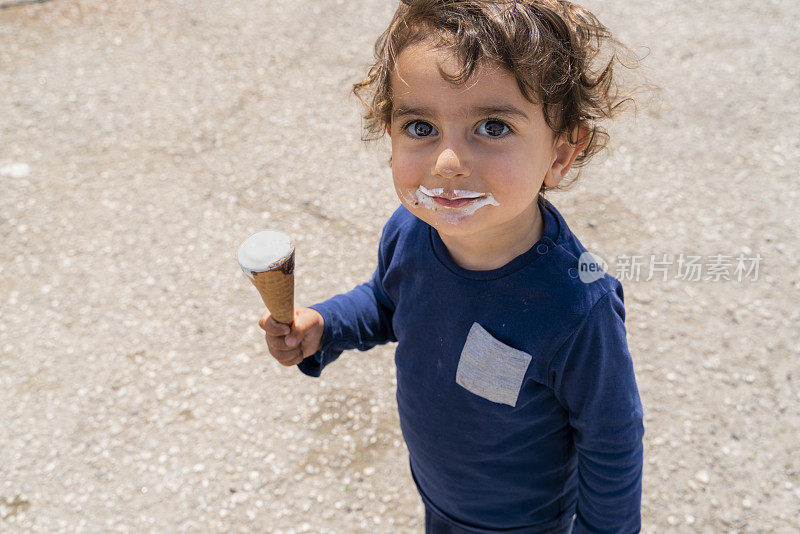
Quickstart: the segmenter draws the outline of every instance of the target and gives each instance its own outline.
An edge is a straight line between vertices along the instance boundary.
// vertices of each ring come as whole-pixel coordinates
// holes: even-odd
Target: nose
[[[433,170],[433,174],[444,178],[449,178],[464,177],[469,175],[469,169],[463,159],[453,149],[448,147],[443,150],[438,156]]]

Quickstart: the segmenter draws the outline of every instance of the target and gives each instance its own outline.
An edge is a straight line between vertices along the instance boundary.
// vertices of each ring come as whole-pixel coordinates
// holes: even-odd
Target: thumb
[[[309,327],[308,323],[303,314],[296,313],[293,323],[291,324],[290,331],[285,338],[285,342],[288,347],[295,347],[299,345],[304,337]]]
[[[311,329],[315,327],[317,323],[317,312],[310,310],[303,310],[295,315],[294,321],[292,325],[289,333],[285,338],[286,345],[290,347],[296,347],[301,345]]]

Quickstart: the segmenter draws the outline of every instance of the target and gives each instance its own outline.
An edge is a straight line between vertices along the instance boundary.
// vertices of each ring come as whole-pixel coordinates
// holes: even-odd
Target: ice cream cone
[[[282,269],[254,273],[251,280],[258,291],[263,301],[276,321],[287,324],[292,324],[294,315],[294,252],[286,262],[292,264],[287,272]]]
[[[263,301],[276,321],[287,324],[292,324],[294,315],[294,266],[295,260],[293,240],[284,233],[269,231],[263,231],[252,235],[242,243],[237,253],[237,259],[243,271],[257,289]]]

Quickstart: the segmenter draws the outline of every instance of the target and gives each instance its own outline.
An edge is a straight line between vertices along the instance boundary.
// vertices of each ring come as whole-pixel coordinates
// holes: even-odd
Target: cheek
[[[408,188],[403,188],[396,185],[395,191],[399,199],[410,211],[415,212],[421,205],[419,201],[416,197],[416,193],[415,190]]]
[[[392,171],[393,184],[397,195],[401,201],[409,207],[416,204],[415,191],[419,184],[415,184],[413,179],[404,163],[402,159],[393,154],[391,167]]]
[[[409,188],[416,188],[419,184],[419,170],[415,164],[413,158],[409,158],[402,154],[395,152],[392,157],[392,169],[393,179],[396,187]]]
[[[417,196],[418,188],[421,184],[419,180],[415,178],[414,173],[393,158],[392,173],[393,171],[393,182],[396,194],[403,204],[409,209],[414,211],[422,206]]]
[[[494,161],[492,172],[494,178],[495,185],[501,190],[522,192],[529,189],[533,189],[537,191],[547,172],[548,165],[544,158],[535,158],[527,155],[521,156],[498,159]]]

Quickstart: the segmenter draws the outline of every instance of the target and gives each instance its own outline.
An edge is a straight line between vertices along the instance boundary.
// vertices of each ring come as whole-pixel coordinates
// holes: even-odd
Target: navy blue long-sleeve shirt
[[[380,242],[378,267],[370,281],[313,307],[326,320],[321,351],[298,365],[303,373],[319,377],[322,368],[348,349],[366,350],[378,344],[396,340],[397,400],[402,432],[409,450],[412,475],[424,503],[441,518],[469,532],[541,533],[565,531],[575,515],[573,532],[638,532],[640,525],[642,457],[642,409],[625,335],[622,285],[607,273],[592,283],[581,281],[579,259],[585,250],[551,202],[539,199],[544,225],[542,237],[532,248],[499,269],[475,272],[461,268],[451,258],[437,231],[400,206],[386,225]]]

